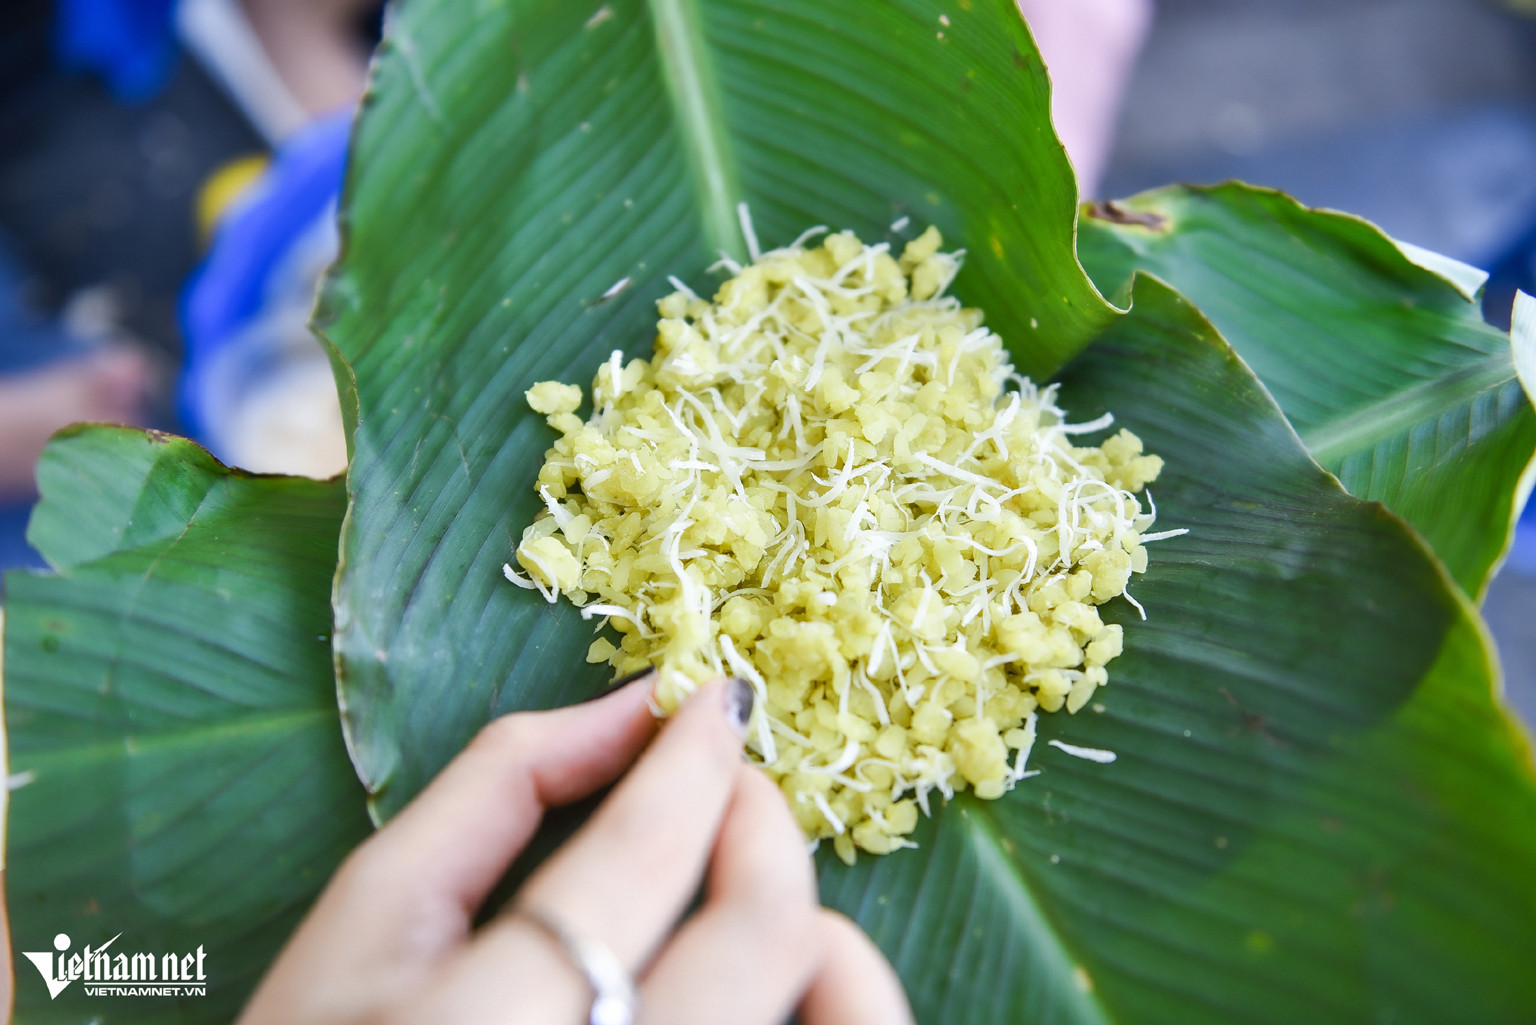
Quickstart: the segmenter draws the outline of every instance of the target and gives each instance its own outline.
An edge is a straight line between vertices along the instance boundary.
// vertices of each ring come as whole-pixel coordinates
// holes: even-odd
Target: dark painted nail
[[[747,725],[751,715],[755,701],[755,694],[749,682],[739,677],[734,677],[727,682],[725,698],[728,719],[739,736],[745,738],[747,731]]]
[[[643,668],[616,680],[610,685],[611,689],[616,690],[645,677],[655,674],[656,670],[654,666],[647,666]]]

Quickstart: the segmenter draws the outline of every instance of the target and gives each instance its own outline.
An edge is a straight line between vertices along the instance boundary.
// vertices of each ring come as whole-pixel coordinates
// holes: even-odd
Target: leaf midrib
[[[725,131],[725,120],[720,111],[717,83],[706,49],[699,14],[692,0],[648,0],[657,39],[657,53],[694,176],[704,237],[711,252],[723,252],[743,262],[747,251],[736,216],[736,201],[742,194]]]
[[[1409,433],[1421,423],[1438,420],[1449,408],[1464,407],[1477,395],[1503,386],[1516,376],[1509,355],[1500,353],[1440,377],[1425,380],[1405,390],[1394,392],[1344,416],[1299,432],[1316,461],[1333,470],[1350,454],[1372,449],[1382,442]],[[1444,401],[1447,395],[1457,396],[1457,400],[1451,407]]]

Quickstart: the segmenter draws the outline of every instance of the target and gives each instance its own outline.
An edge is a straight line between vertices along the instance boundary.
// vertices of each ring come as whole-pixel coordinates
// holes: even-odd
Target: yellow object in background
[[[254,185],[271,163],[270,154],[261,153],[243,156],[227,162],[210,175],[199,190],[194,204],[200,243],[205,249],[211,242],[215,231],[226,214]]]

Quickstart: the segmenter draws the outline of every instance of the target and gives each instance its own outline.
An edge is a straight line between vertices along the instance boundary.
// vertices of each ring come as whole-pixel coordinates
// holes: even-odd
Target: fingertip
[[[744,740],[755,702],[755,693],[749,682],[739,677],[733,677],[724,682],[724,698],[727,721],[740,740]]]
[[[621,749],[630,753],[623,761],[626,766],[656,731],[658,724],[649,706],[657,675],[654,667],[647,667],[613,682],[605,692],[576,704],[530,713],[510,713],[492,721],[486,728],[494,732],[498,724],[521,719],[526,724],[539,724],[538,731],[548,745],[565,749],[579,736],[584,748]]]
[[[653,689],[658,672],[657,668],[652,665],[647,665],[616,679],[609,684],[610,693],[615,693],[633,687],[643,681],[648,681],[648,685],[641,689],[648,694]]]
[[[772,891],[775,901],[794,901],[813,906],[816,902],[815,867],[809,855],[806,839],[778,785],[756,766],[744,762],[738,766],[732,799],[712,858],[710,878],[710,894],[723,896],[735,893]]]
[[[807,866],[811,863],[804,833],[795,818],[783,790],[761,767],[749,762],[743,762],[738,769],[736,784],[736,806],[740,808],[746,825],[759,834],[770,834],[775,842],[792,847],[803,855]]]
[[[443,873],[446,878],[462,871],[479,880],[467,889],[475,893],[486,871],[498,875],[536,828],[545,809],[579,800],[615,780],[634,762],[655,733],[658,726],[647,707],[654,672],[639,673],[612,692],[583,703],[550,710],[505,714],[486,723],[469,743],[376,837],[375,845],[397,850],[412,862],[445,858],[440,846],[462,848],[464,837],[474,837],[476,852],[467,852]]]
[[[658,677],[657,669],[653,666],[647,666],[622,677],[609,684],[605,692],[572,708],[579,710],[592,709],[619,715],[640,718],[640,709],[645,709],[644,720],[653,727],[656,721],[653,703],[654,690]]]
[[[672,718],[678,721],[697,718],[706,719],[727,726],[734,748],[739,749],[746,736],[747,728],[755,702],[755,694],[749,682],[737,677],[718,677],[699,685],[681,705]]]
[[[631,765],[660,727],[650,708],[651,693],[656,680],[656,670],[648,668],[617,681],[609,692],[578,705],[532,714],[531,721],[539,724],[540,743],[529,753],[534,763],[534,777],[542,804],[557,805],[575,800],[610,782]],[[560,752],[585,751],[586,755],[574,758]]]

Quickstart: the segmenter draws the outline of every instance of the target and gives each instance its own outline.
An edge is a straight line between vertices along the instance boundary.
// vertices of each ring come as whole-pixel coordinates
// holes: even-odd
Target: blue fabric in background
[[[259,316],[269,297],[268,280],[298,239],[320,218],[329,216],[342,186],[353,112],[348,110],[317,120],[285,142],[251,196],[221,224],[207,258],[192,275],[182,295],[181,319],[186,351],[180,394],[181,415],[195,438],[205,434],[219,397],[213,394],[207,373],[215,355],[239,336],[241,330]]]
[[[177,52],[174,24],[175,0],[56,0],[55,57],[64,69],[93,73],[101,78],[116,99],[126,102],[142,101],[155,96],[168,80]]]
[[[1515,238],[1498,257],[1490,261],[1490,278],[1485,291],[1485,315],[1492,322],[1502,327],[1509,327],[1510,309],[1516,289],[1536,296],[1536,211],[1530,211]],[[1515,539],[1507,564],[1509,570],[1529,576],[1536,576],[1536,495],[1528,501],[1518,521]]]
[[[1529,499],[1517,524],[1512,547],[1506,565],[1509,570],[1524,576],[1536,578],[1536,493]]]

